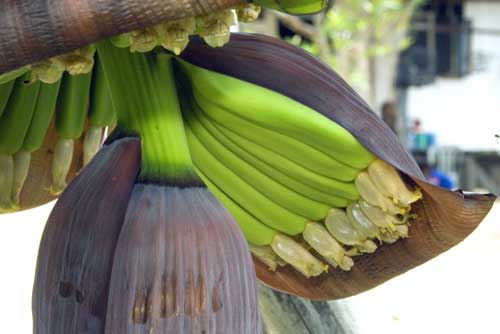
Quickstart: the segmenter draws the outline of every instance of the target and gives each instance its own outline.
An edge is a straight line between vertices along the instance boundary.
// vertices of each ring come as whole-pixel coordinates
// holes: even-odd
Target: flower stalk
[[[110,93],[117,112],[117,133],[115,137],[130,136],[140,137],[142,141],[142,161],[139,181],[146,183],[156,183],[182,185],[184,186],[200,184],[199,179],[194,170],[186,139],[172,67],[172,55],[157,53],[144,54],[138,53],[132,54],[127,50],[114,47],[109,41],[99,43],[98,49],[108,80]]]

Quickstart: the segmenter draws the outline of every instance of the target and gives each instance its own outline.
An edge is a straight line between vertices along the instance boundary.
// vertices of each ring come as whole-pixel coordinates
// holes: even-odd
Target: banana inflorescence
[[[290,264],[307,277],[320,275],[331,266],[349,271],[354,264],[353,257],[365,253],[373,253],[381,243],[393,243],[408,236],[408,226],[412,217],[411,204],[423,197],[419,188],[409,189],[395,168],[374,156],[346,129],[312,109],[286,96],[260,86],[214,72],[178,59],[174,65],[178,96],[191,156],[198,173],[208,187],[228,209],[240,225],[255,256],[274,270],[279,266]],[[0,209],[4,212],[18,208],[21,189],[28,172],[31,153],[41,147],[52,117],[59,137],[54,149],[51,192],[56,196],[65,188],[67,175],[73,159],[73,142],[82,136],[85,128],[83,164],[87,164],[100,147],[105,129],[116,122],[115,105],[121,105],[120,96],[112,96],[104,68],[93,45],[66,55],[56,57],[0,77]],[[234,23],[234,13],[230,10],[203,17],[182,19],[112,38],[107,50],[123,50],[129,46],[131,52],[149,52],[159,44],[177,54],[184,50],[190,34],[199,33],[210,46],[220,46],[227,42],[229,26]],[[245,21],[258,15],[258,8],[249,5],[236,10]],[[162,62],[157,71],[170,71]]]
[[[375,252],[379,244],[390,243],[407,237],[412,203],[423,197],[419,188],[409,189],[395,168],[371,154],[345,129],[311,109],[285,96],[256,85],[198,67],[183,61],[179,61],[178,71],[184,79],[181,84],[181,108],[184,114],[187,136],[194,164],[206,185],[226,207],[240,224],[254,255],[272,270],[289,263],[306,277],[317,276],[328,270],[329,265],[348,271],[354,265],[353,256]]]
[[[82,137],[85,129],[83,144],[83,165],[87,164],[101,146],[106,128],[116,124],[116,112],[108,89],[104,71],[99,62],[94,44],[66,54],[50,58],[0,75],[0,147],[0,213],[19,210],[21,190],[29,172],[31,153],[41,148],[50,124],[53,118],[58,136],[57,142],[53,148],[52,184],[49,190],[54,196],[60,194],[66,186],[66,179],[73,161],[74,141]],[[245,22],[250,22],[256,19],[260,12],[260,7],[252,4],[246,4],[233,9],[228,9],[200,17],[191,17],[159,24],[155,26],[112,37],[111,42],[119,48],[129,47],[131,52],[147,52],[160,45],[176,54],[180,53],[187,46],[190,35],[198,34],[210,45],[214,47],[221,46],[228,42],[230,35],[229,27],[237,23],[236,17]]]

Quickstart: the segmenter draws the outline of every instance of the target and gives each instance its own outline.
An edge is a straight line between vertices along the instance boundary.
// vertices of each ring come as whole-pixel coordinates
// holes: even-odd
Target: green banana
[[[315,173],[326,177],[343,181],[352,181],[360,170],[351,167],[339,162],[313,147],[303,143],[298,140],[275,131],[265,128],[227,111],[213,103],[201,95],[195,96],[196,101],[205,114],[217,123],[237,133],[248,140],[268,149],[276,154],[281,155],[292,161],[298,165]]]
[[[31,158],[31,153],[39,149],[43,144],[47,130],[50,124],[55,108],[60,85],[60,81],[53,84],[49,84],[41,83],[35,107],[32,118],[21,148],[14,156],[14,179],[12,189],[12,200],[15,205],[20,206],[20,195],[24,184],[28,174]]]
[[[66,186],[66,177],[69,171],[73,155],[73,141],[81,136],[84,126],[88,108],[91,80],[91,72],[78,75],[72,75],[65,73],[62,80],[60,92],[57,101],[55,120],[55,125],[59,138],[54,151],[54,158],[52,164],[52,184],[50,190],[52,194],[57,195],[61,193]]]
[[[28,65],[11,71],[0,75],[0,85],[13,81],[30,70],[30,66]]]
[[[263,149],[259,151],[260,146],[255,145],[256,150],[250,153],[245,151],[244,147],[250,151],[249,146],[238,146],[219,130],[219,128],[199,110],[195,103],[193,103],[193,109],[197,119],[212,136],[235,154],[250,164],[258,169],[263,173],[276,180],[282,184],[305,196],[333,207],[344,207],[348,205],[348,201],[346,199],[332,195],[327,192],[323,192],[298,181],[286,174],[287,170],[281,170],[280,165],[281,161],[277,159],[277,166],[273,166],[274,160],[266,158],[275,156],[282,157],[275,154],[265,155],[270,154]],[[265,162],[264,159],[269,160],[269,164]],[[258,154],[252,155],[255,151]],[[250,140],[249,143],[254,144]]]
[[[246,182],[252,185],[258,191],[277,204],[290,211],[312,220],[319,220],[323,219],[330,208],[326,205],[312,200],[297,193],[264,174],[254,167],[235,155],[210,135],[210,134],[193,116],[188,114],[186,118],[189,126],[195,135],[205,146],[210,153],[226,167],[242,178]]]
[[[91,73],[72,76],[71,74],[65,73],[62,80],[62,84],[59,96],[57,101],[57,105],[55,123],[56,129],[60,137],[66,139],[76,139],[80,137],[83,131],[88,108],[91,80]]]
[[[255,4],[294,15],[300,15],[313,14],[319,12],[323,10],[327,7],[328,1],[326,0],[255,0],[254,2]]]
[[[290,264],[307,277],[319,275],[327,270],[328,266],[321,262],[304,247],[293,239],[286,236],[268,227],[246,211],[233,201],[222,191],[201,171],[197,169],[199,175],[210,190],[224,205],[239,224],[247,240],[250,244],[250,249],[261,261],[263,256],[262,251],[263,247],[271,246],[270,249],[265,248],[265,256],[272,262],[266,261],[262,261],[272,267],[276,264],[283,265],[283,261]]]
[[[222,191],[201,171],[197,168],[197,172],[210,190],[224,205],[235,219],[240,226],[247,240],[250,244],[250,249],[258,258],[262,260],[262,248],[266,247],[265,254],[271,261],[262,261],[271,267],[275,264],[284,265],[283,261],[290,264],[302,273],[307,277],[319,275],[327,270],[328,266],[324,264],[315,257],[304,247],[293,239],[286,236],[268,227],[233,201]],[[268,245],[272,249],[267,249]]]
[[[196,167],[204,174],[224,192],[236,202],[268,226],[282,232],[292,235],[300,234],[304,230],[307,219],[289,211],[281,207],[270,200],[247,183],[212,156],[206,148],[194,134],[190,127],[186,125],[186,133],[193,161]]]
[[[273,154],[262,147],[240,136],[236,133],[222,126],[215,125],[219,130],[231,140],[238,145],[245,148],[255,154],[264,159],[274,158],[273,166],[279,167],[281,171],[289,174],[296,180],[301,181],[318,190],[324,192],[349,200],[356,200],[359,198],[359,194],[353,182],[349,182],[339,181],[335,179],[322,176],[300,166],[277,154]]]
[[[34,112],[40,88],[40,83],[27,83],[31,74],[28,73],[16,79],[13,90],[6,106],[4,112],[0,118],[0,154],[1,158],[0,181],[2,186],[0,189],[0,212],[5,212],[14,211],[18,208],[16,204],[12,202],[12,193],[15,181],[19,180],[20,174],[15,172],[14,162],[22,162],[25,166],[25,159],[21,156],[14,160],[14,154],[22,148],[23,141],[28,131]]]
[[[192,65],[180,60],[181,65],[191,82],[196,98],[200,95],[205,97],[221,107],[252,122],[295,138],[320,150],[334,158],[350,166],[357,168],[366,168],[374,158],[372,154],[359,143],[347,130],[315,111],[283,95],[262,87]],[[269,112],[271,108],[273,112]]]
[[[30,74],[28,73],[17,79],[10,97],[4,112],[0,120],[0,153],[12,155],[21,149],[24,139],[30,125],[37,99],[40,86],[40,82],[30,83],[26,83],[29,79]]]
[[[197,168],[196,170],[198,174],[209,189],[225,207],[230,213],[239,225],[247,241],[252,244],[260,246],[269,245],[274,237],[278,232],[259,221],[236,203],[222,191],[202,172]]]
[[[32,119],[27,133],[23,142],[22,149],[31,152],[35,151],[40,148],[43,144],[45,136],[53,115],[56,108],[56,104],[59,91],[61,85],[61,81],[55,82],[57,83],[49,84],[41,83],[39,92]]]
[[[15,80],[13,80],[3,84],[0,84],[0,119],[1,117],[7,104],[12,91],[15,83]]]
[[[104,128],[113,124],[116,120],[116,114],[114,106],[112,102],[105,75],[104,68],[97,57],[95,64],[92,79],[90,100],[90,104],[88,112],[88,119],[89,127],[86,132],[84,140],[83,151],[83,164],[86,165],[98,151],[101,145],[103,132]]]

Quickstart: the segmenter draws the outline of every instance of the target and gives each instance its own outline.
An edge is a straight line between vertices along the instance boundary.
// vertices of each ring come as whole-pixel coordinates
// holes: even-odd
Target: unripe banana
[[[30,70],[30,66],[28,65],[11,71],[0,75],[0,85],[2,85],[13,81]]]
[[[287,159],[280,159],[281,156],[268,151],[255,143],[251,149],[253,142],[249,141],[244,145],[238,145],[229,139],[226,135],[221,132],[217,126],[200,111],[194,103],[193,110],[198,120],[209,133],[216,139],[235,154],[270,177],[293,190],[305,196],[333,207],[345,207],[349,204],[346,199],[329,194],[330,188],[324,192],[316,189],[291,177],[286,173],[294,168],[289,164]],[[284,166],[290,168],[281,168]]]
[[[197,122],[195,117],[189,115],[186,118],[190,128],[194,134],[203,144],[211,154],[227,168],[242,178],[246,183],[250,184],[259,192],[263,194],[272,201],[286,209],[297,214],[312,220],[320,220],[324,218],[329,208],[328,206],[305,197],[282,185],[266,175],[234,154],[215,139],[210,134],[199,122]]]
[[[359,194],[353,182],[340,181],[336,179],[317,174],[299,165],[292,162],[280,155],[272,152],[240,136],[236,133],[222,126],[215,125],[218,129],[231,140],[241,147],[245,147],[247,150],[256,155],[271,162],[275,166],[284,172],[294,177],[298,181],[303,182],[316,189],[351,201],[359,199]],[[339,175],[337,172],[332,171],[332,174]]]
[[[103,66],[97,57],[92,76],[92,81],[90,91],[90,103],[88,113],[88,124],[89,126],[85,134],[83,149],[83,164],[84,166],[90,161],[100,148],[102,143],[102,137],[105,127],[110,126],[116,121],[116,113],[114,105],[112,101]]]
[[[20,195],[25,181],[28,175],[31,159],[31,153],[39,149],[43,144],[47,130],[51,121],[54,112],[60,85],[60,81],[53,84],[40,83],[40,87],[36,103],[31,121],[23,142],[21,149],[14,154],[14,179],[12,189],[12,199],[14,204],[20,208]]]
[[[273,152],[272,155],[276,155],[283,156],[310,171],[323,176],[343,181],[352,181],[358,173],[358,169],[350,167],[340,162],[318,150],[314,147],[308,145],[296,139],[273,130],[260,126],[226,110],[202,96],[195,93],[196,102],[207,116],[226,129],[230,130],[252,142]],[[303,177],[308,171],[298,171],[297,177]],[[225,129],[218,128],[222,131]],[[312,178],[317,182],[322,183]]]
[[[296,15],[300,15],[313,14],[321,11],[328,5],[328,1],[322,0],[259,0],[255,0],[254,2],[259,5],[272,9],[284,12],[289,14]]]
[[[200,95],[204,96],[215,104],[250,121],[293,137],[321,150],[339,161],[356,168],[366,168],[373,159],[373,155],[360,144],[347,130],[313,110],[283,95],[262,87],[224,75],[198,67],[182,61],[181,65],[191,82],[196,97]]]
[[[28,73],[16,79],[13,90],[0,120],[0,153],[12,155],[21,149],[25,137],[30,125],[32,119],[36,104],[40,87],[40,82],[28,83],[30,74]]]
[[[269,245],[277,232],[259,221],[236,203],[217,187],[201,170],[197,169],[198,174],[209,189],[227,209],[239,224],[246,239],[249,243],[258,246]]]
[[[0,85],[0,119],[1,117],[7,104],[12,91],[15,83],[15,80],[14,80],[1,84]]]
[[[194,134],[189,127],[186,127],[186,133],[193,161],[197,168],[231,198],[258,219],[268,226],[282,232],[292,235],[296,235],[302,233],[305,227],[306,218],[290,212],[276,204],[255,189],[227,168],[208,152],[205,147]]]
[[[197,169],[197,172],[209,189],[228,210],[235,219],[241,228],[245,237],[249,243],[251,249],[258,258],[272,269],[279,265],[281,266],[288,262],[307,277],[320,275],[329,268],[317,259],[305,248],[301,244],[290,238],[265,225],[237,204],[216,186],[201,170]]]
[[[29,160],[27,162],[25,154],[20,155],[14,160],[14,154],[20,151],[23,145],[23,141],[29,129],[35,108],[39,92],[40,86],[40,82],[32,83],[29,82],[30,73],[27,73],[16,79],[3,113],[0,119],[0,155],[1,159],[0,182],[0,212],[5,212],[16,211],[18,208],[19,183],[23,181],[26,177]]]
[[[90,71],[89,73],[71,76],[67,72],[62,79],[60,92],[58,97],[55,121],[55,125],[59,138],[54,151],[54,155],[52,167],[52,184],[50,190],[52,194],[57,195],[63,191],[66,185],[66,177],[71,165],[73,154],[73,141],[81,136],[84,126],[89,104],[89,98],[92,74]]]

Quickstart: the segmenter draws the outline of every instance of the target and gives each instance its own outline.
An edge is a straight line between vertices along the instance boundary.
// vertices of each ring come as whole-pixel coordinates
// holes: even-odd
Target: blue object
[[[434,184],[447,189],[453,189],[454,187],[453,181],[444,173],[437,170],[433,169],[430,174],[429,181]]]

